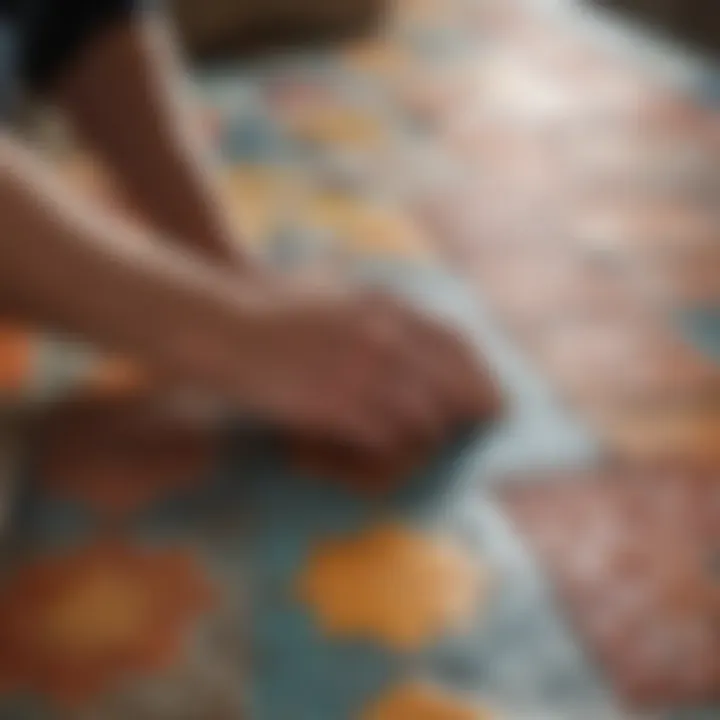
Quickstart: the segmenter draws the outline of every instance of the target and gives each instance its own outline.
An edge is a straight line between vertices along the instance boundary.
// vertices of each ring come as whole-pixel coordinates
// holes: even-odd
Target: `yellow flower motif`
[[[188,555],[169,552],[143,552],[116,541],[104,541],[68,556],[47,558],[24,567],[11,579],[0,596],[0,692],[28,691],[46,695],[61,705],[72,706],[80,704],[124,681],[129,675],[157,672],[173,664],[181,653],[184,639],[202,614],[211,608],[213,595],[207,579]]]
[[[303,139],[324,145],[343,147],[364,151],[368,149],[377,149],[385,139],[385,132],[381,123],[372,115],[335,105],[321,104],[317,106],[307,106],[300,108],[286,120],[294,133]]]
[[[396,525],[382,525],[356,537],[329,542],[317,548],[310,558],[306,569],[298,582],[299,595],[315,612],[320,625],[328,635],[367,637],[398,651],[413,651],[445,632],[459,629],[472,622],[487,584],[473,561],[448,540],[427,536]]]
[[[382,698],[361,715],[360,720],[491,720],[491,714],[486,710],[462,698],[458,698],[436,687],[417,683],[405,685],[395,689],[388,695]]]
[[[311,199],[306,210],[305,219],[308,225],[329,231],[342,240],[347,251],[361,255],[375,255],[410,258],[422,262],[432,260],[434,256],[432,239],[412,215],[396,208],[377,203],[359,200],[340,192],[326,191]]]
[[[228,199],[228,206],[232,215],[232,220],[245,240],[252,246],[253,251],[262,252],[264,243],[271,236],[278,221],[278,209],[282,204],[293,178],[286,172],[276,169],[236,166],[225,169],[223,187]]]

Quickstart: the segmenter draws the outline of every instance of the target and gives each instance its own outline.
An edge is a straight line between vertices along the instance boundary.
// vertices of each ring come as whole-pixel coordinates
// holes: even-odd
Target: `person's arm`
[[[11,136],[0,135],[0,308],[4,315],[37,323],[89,339],[105,348],[129,353],[152,365],[168,370],[174,361],[169,356],[186,341],[185,334],[208,325],[228,303],[228,297],[242,298],[242,290],[226,280],[221,270],[197,262],[194,257],[155,234],[105,213],[74,194],[38,159]]]
[[[463,342],[441,326],[391,299],[341,291],[333,292],[247,280],[239,283],[234,272],[203,260],[157,235],[113,217],[77,198],[41,163],[9,137],[0,137],[0,307],[130,356],[158,375],[184,386],[194,386],[259,415],[304,432],[332,437],[353,444],[386,448],[421,437],[438,439],[456,422],[495,414],[498,406],[498,391]]]
[[[241,269],[251,262],[232,221],[219,184],[219,174],[200,126],[199,112],[193,105],[169,30],[159,12],[131,9],[103,24],[90,22],[84,36],[45,81],[46,90],[65,112],[83,142],[102,160],[133,207],[149,222],[170,236],[223,262],[229,261]],[[97,0],[96,5],[133,6],[126,0]],[[64,3],[56,2],[57,13],[66,10]]]

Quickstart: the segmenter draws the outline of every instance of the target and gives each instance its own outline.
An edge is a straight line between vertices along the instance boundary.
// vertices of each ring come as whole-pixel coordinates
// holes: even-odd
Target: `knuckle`
[[[396,327],[393,322],[389,322],[382,318],[370,318],[366,324],[365,337],[368,349],[373,355],[379,359],[387,359],[396,355],[401,348],[400,337]]]

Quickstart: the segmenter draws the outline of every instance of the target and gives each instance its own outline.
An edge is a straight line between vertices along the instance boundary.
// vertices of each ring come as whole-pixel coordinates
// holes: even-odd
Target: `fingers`
[[[490,370],[478,358],[472,347],[456,332],[438,323],[434,323],[424,318],[417,318],[417,333],[427,350],[427,361],[429,369],[445,393],[460,421],[475,421],[491,419],[497,415],[501,405],[499,388]]]
[[[488,371],[482,371],[471,349],[460,336],[441,324],[405,306],[397,299],[375,294],[356,318],[360,332],[351,363],[355,376],[345,384],[352,387],[355,380],[356,402],[364,407],[363,413],[375,427],[377,437],[387,437],[387,444],[421,443],[436,444],[461,424],[496,416],[499,392]]]
[[[429,392],[429,388],[420,381],[414,382],[408,378],[388,383],[375,407],[377,412],[382,418],[381,424],[388,436],[388,444],[404,446],[417,444],[431,446],[439,443],[448,429],[433,393]]]
[[[371,404],[371,411],[379,416],[378,423],[391,435],[390,442],[437,443],[447,429],[447,419],[442,406],[442,397],[437,386],[425,370],[415,352],[403,320],[388,313],[378,312],[365,318],[366,366],[368,387],[364,391],[365,397]]]
[[[391,453],[409,445],[436,445],[466,422],[494,417],[500,404],[498,391],[489,371],[479,363],[472,348],[456,333],[439,322],[407,306],[394,297],[375,292],[370,294],[347,293],[328,297],[299,294],[293,302],[273,306],[273,312],[262,316],[261,330],[241,344],[244,360],[241,388],[244,401],[262,415],[307,434],[350,445],[371,454]]]
[[[472,421],[494,417],[500,414],[502,403],[499,388],[490,370],[479,361],[472,347],[460,334],[444,324],[405,305],[398,299],[376,294],[372,304],[375,313],[390,319],[400,337],[396,351],[402,353],[406,376],[420,383],[423,392],[431,395],[430,402],[448,423]]]

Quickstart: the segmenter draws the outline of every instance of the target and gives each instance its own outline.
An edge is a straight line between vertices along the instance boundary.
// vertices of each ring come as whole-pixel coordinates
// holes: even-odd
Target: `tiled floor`
[[[695,104],[696,68],[562,7],[562,2],[502,0],[401,0],[402,13],[387,35],[348,48],[204,71],[198,81],[244,234],[285,267],[311,262],[373,278],[444,314],[470,331],[496,368],[512,402],[509,421],[479,439],[465,437],[404,480],[372,468],[374,493],[357,492],[359,470],[243,433],[224,432],[224,441],[180,427],[155,426],[145,411],[68,409],[54,413],[18,511],[0,602],[0,719],[233,720],[241,716],[241,679],[248,679],[252,716],[264,720],[327,720],[503,717],[512,720],[627,720],[631,718],[718,717],[720,682],[719,595],[720,371],[712,357],[714,314],[720,300],[718,226],[720,123],[715,110]],[[45,368],[24,342],[11,339],[12,351],[0,371],[13,388],[29,382],[21,365]],[[132,369],[115,365],[90,371],[90,386],[126,387],[138,381]],[[243,601],[250,576],[250,638]]]

